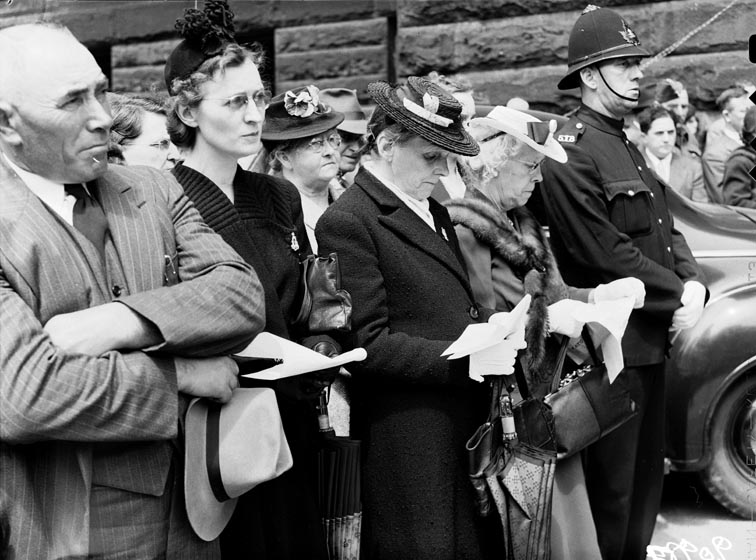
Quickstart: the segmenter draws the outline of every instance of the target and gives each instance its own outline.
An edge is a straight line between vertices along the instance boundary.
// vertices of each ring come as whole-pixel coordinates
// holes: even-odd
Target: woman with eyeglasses
[[[329,184],[339,173],[339,150],[342,140],[336,128],[344,119],[344,115],[321,102],[318,88],[312,85],[285,92],[274,98],[267,113],[262,133],[262,142],[268,153],[269,171],[272,175],[288,180],[294,185],[300,194],[305,225],[310,246],[317,254],[317,245],[314,232],[318,220],[334,199],[329,189]]]
[[[224,37],[221,42],[206,39],[215,26],[205,32],[186,35],[166,62],[166,83],[173,97],[167,126],[173,142],[181,148],[185,158],[172,172],[207,224],[227,241],[257,272],[265,291],[266,331],[309,347],[328,355],[339,350],[330,336],[310,336],[305,325],[294,323],[302,304],[300,261],[311,253],[302,217],[302,207],[297,189],[286,180],[240,169],[237,160],[260,151],[263,123],[271,99],[258,71],[261,55]],[[241,497],[220,539],[223,558],[327,560],[327,549],[319,513],[316,488],[318,427],[316,409],[317,397],[335,372],[307,374],[273,382],[278,402],[286,437],[294,459],[294,467],[277,478],[259,485]],[[242,386],[249,386],[250,379],[241,378]],[[222,21],[232,21],[232,14]]]
[[[445,201],[455,227],[476,299],[482,305],[501,311],[511,310],[527,293],[532,297],[526,329],[527,348],[522,351],[524,380],[531,395],[542,398],[550,389],[561,341],[561,336],[579,336],[582,324],[571,317],[571,300],[594,302],[627,297],[635,298],[635,307],[642,307],[645,294],[643,283],[636,278],[624,278],[593,289],[577,289],[565,285],[550,249],[548,238],[534,216],[525,207],[542,175],[540,169],[541,162],[547,157],[561,163],[567,161],[567,154],[554,137],[556,122],[544,122],[526,113],[497,105],[486,117],[471,119],[470,132],[480,146],[480,153],[464,161],[462,173],[468,187],[464,197]],[[552,560],[601,560],[585,486],[580,453],[558,463],[556,468],[551,521]]]
[[[149,96],[136,97],[108,92],[107,97],[111,110],[113,122],[110,131],[108,158],[111,163],[119,163],[129,165],[144,165],[159,169],[167,170],[172,168],[178,159],[178,151],[170,140],[166,127],[166,108],[164,102],[157,98]]]

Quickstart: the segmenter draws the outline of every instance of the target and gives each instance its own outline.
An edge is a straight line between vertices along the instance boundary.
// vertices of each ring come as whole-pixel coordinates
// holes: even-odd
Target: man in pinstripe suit
[[[182,464],[176,437],[185,402],[179,393],[227,401],[237,384],[235,364],[223,355],[242,347],[264,327],[263,291],[253,270],[204,225],[174,179],[147,168],[106,167],[106,145],[111,121],[105,96],[106,80],[92,56],[67,30],[36,24],[0,30],[0,370],[0,557],[20,559],[69,558],[194,558],[215,556],[214,543],[201,543],[189,530],[181,499]],[[103,222],[102,247],[91,241],[75,218],[78,199],[65,194],[72,183],[84,187]]]

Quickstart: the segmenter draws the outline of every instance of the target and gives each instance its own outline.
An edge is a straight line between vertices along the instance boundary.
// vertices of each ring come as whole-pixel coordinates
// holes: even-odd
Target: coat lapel
[[[129,293],[141,292],[161,287],[164,283],[164,271],[166,264],[166,256],[174,257],[175,250],[168,246],[164,230],[168,226],[159,220],[170,220],[170,216],[157,216],[143,209],[147,202],[142,190],[135,187],[129,182],[120,177],[116,168],[108,173],[96,182],[98,197],[108,219],[112,248],[116,253],[128,286]],[[144,266],[150,262],[153,266]]]
[[[86,239],[52,210],[46,206],[4,162],[0,156],[0,245],[18,273],[24,280],[19,289],[25,286],[33,287],[30,292],[20,294],[43,323],[53,315],[92,306],[103,302],[107,290],[105,274],[99,265],[99,253]]]
[[[378,204],[382,213],[378,218],[379,222],[411,245],[431,256],[455,274],[466,288],[470,292],[467,274],[453,247],[456,242],[456,237],[450,220],[441,216],[442,224],[449,239],[449,243],[432,229],[374,176],[363,168],[355,179],[355,184],[361,188]],[[435,209],[438,213],[440,207]]]

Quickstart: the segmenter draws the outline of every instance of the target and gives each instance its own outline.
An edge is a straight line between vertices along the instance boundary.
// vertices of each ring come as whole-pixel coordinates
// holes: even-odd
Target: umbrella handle
[[[319,432],[329,432],[333,431],[331,424],[327,406],[329,399],[330,385],[321,391],[318,396],[318,403],[316,407],[317,413]]]

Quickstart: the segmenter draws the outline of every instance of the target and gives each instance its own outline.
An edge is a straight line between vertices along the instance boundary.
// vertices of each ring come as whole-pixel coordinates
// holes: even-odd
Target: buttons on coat
[[[473,319],[477,320],[479,317],[479,312],[478,307],[474,305],[469,308],[468,312],[470,317]]]
[[[583,124],[582,123],[578,123],[575,125],[577,129],[581,129],[583,128]]]
[[[631,189],[631,190],[628,191],[628,193],[630,196],[634,196],[635,192],[635,191]]]
[[[114,297],[118,297],[122,294],[123,290],[119,285],[115,284],[112,287],[112,293]]]

